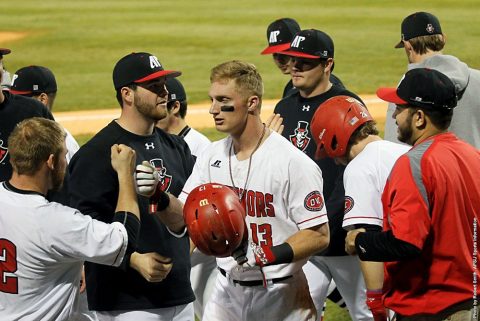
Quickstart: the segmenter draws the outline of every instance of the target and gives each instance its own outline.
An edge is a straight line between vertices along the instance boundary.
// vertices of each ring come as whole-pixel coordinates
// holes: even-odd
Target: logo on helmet
[[[324,202],[322,194],[318,191],[311,191],[306,197],[304,201],[304,206],[307,210],[312,211],[321,211],[324,206]]]
[[[151,165],[154,166],[158,173],[159,177],[159,183],[161,190],[166,192],[168,191],[172,181],[172,176],[167,174],[167,170],[165,166],[163,165],[163,161],[164,160],[156,158],[158,159],[151,159],[150,162]]]

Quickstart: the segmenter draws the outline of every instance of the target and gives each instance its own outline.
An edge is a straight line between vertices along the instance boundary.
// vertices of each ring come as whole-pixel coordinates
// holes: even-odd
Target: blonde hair
[[[218,65],[211,70],[210,81],[211,83],[216,82],[227,82],[231,80],[235,81],[236,88],[247,98],[251,96],[258,96],[261,104],[264,89],[263,86],[263,82],[261,76],[256,68],[253,64],[236,60],[232,60]]]
[[[8,140],[8,147],[10,155],[10,162],[14,171],[21,175],[33,175],[48,158],[52,153],[57,160],[64,148],[66,134],[64,130],[59,124],[54,121],[43,118],[36,117],[22,121],[15,127]]]
[[[418,54],[426,54],[428,50],[435,51],[440,51],[444,48],[445,44],[445,34],[436,34],[432,35],[422,36],[416,37],[409,40],[408,41],[411,45],[414,51]]]

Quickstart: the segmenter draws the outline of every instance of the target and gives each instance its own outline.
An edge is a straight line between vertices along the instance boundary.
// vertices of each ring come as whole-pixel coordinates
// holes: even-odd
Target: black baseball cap
[[[406,73],[397,88],[379,88],[376,95],[383,100],[399,105],[408,105],[427,108],[445,110],[450,110],[457,106],[457,97],[454,84],[447,76],[437,70],[425,68],[418,68],[410,70]]]
[[[115,89],[118,89],[133,83],[140,83],[165,76],[170,77],[176,77],[182,74],[180,71],[169,70],[165,70],[156,56],[145,52],[141,52],[137,53],[132,53],[125,56],[118,61],[115,66],[113,72],[113,81]]]
[[[53,93],[57,92],[57,85],[55,77],[51,70],[45,67],[32,65],[33,66],[28,66],[18,69],[12,79],[12,85],[10,91],[11,93],[21,95],[26,95],[46,93]]]
[[[267,29],[267,37],[269,45],[260,53],[263,55],[268,54],[279,53],[284,50],[288,49],[290,47],[290,43],[298,32],[301,31],[299,24],[294,19],[288,18],[283,18],[275,21],[270,24]]]
[[[307,30],[303,30],[296,34],[290,44],[290,47],[281,53],[286,55],[313,59],[318,58],[326,59],[327,58],[334,58],[334,47],[333,40],[325,33],[321,31],[314,29],[309,29]]]
[[[437,17],[432,14],[425,12],[416,12],[406,17],[403,21],[401,25],[401,39],[399,43],[394,48],[403,48],[404,46],[403,41],[406,41],[416,37],[429,35],[442,34],[440,23]]]
[[[2,57],[4,55],[10,54],[11,52],[11,50],[7,48],[0,48],[0,57]]]
[[[176,78],[167,78],[166,83],[165,85],[168,91],[168,101],[183,101],[187,99],[185,91],[183,86],[180,81]]]

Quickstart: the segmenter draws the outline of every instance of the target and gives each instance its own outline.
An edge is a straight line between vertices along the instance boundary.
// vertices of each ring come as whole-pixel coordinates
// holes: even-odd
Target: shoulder
[[[35,99],[19,95],[15,95],[4,91],[5,97],[8,101],[8,105],[13,108],[15,112],[20,114],[24,116],[24,118],[36,117],[40,117],[49,119],[54,120],[52,115],[45,105]]]
[[[271,132],[269,139],[269,144],[271,144],[268,149],[271,154],[272,159],[282,163],[285,162],[289,163],[289,165],[298,166],[302,165],[303,166],[309,166],[318,167],[314,161],[302,151],[296,147],[284,137],[276,132]],[[278,156],[281,155],[281,157]]]

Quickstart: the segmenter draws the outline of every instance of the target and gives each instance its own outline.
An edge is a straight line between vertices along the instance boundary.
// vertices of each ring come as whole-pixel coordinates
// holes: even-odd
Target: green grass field
[[[156,54],[166,68],[183,70],[182,81],[186,87],[190,104],[208,100],[209,71],[216,64],[233,59],[245,60],[257,64],[265,83],[265,98],[275,99],[280,97],[286,78],[278,72],[270,57],[258,54],[266,45],[266,26],[274,20],[283,17],[294,17],[304,29],[315,28],[327,32],[335,42],[335,72],[352,91],[363,94],[374,93],[378,86],[394,86],[405,70],[407,62],[403,50],[393,48],[400,38],[400,23],[405,16],[416,11],[430,11],[439,17],[448,39],[445,53],[455,55],[476,69],[480,67],[480,26],[476,23],[480,5],[478,0],[377,1],[357,0],[338,1],[326,0],[270,1],[246,0],[242,1],[198,0],[157,1],[93,0],[36,0],[2,0],[0,7],[0,32],[24,32],[28,35],[20,40],[4,41],[0,36],[0,46],[12,49],[12,54],[4,57],[5,66],[12,73],[20,67],[33,64],[48,66],[56,75],[59,88],[54,111],[108,108],[117,108],[111,78],[112,69],[116,61],[126,54],[135,51],[145,51]],[[326,321],[350,321],[347,313],[329,303],[326,315]],[[224,136],[213,129],[206,129],[202,131],[214,141]],[[90,135],[76,136],[81,145],[89,139]]]
[[[270,56],[262,56],[258,53],[266,46],[266,27],[272,20],[287,16],[297,19],[303,28],[317,28],[331,35],[335,43],[335,72],[352,91],[359,93],[373,93],[379,85],[395,85],[405,68],[406,62],[403,50],[393,48],[400,36],[400,23],[405,16],[415,11],[424,10],[433,12],[439,17],[449,40],[445,52],[454,54],[474,67],[480,67],[479,43],[480,27],[476,22],[479,5],[477,0],[448,1],[444,0],[426,1],[369,1],[365,0],[331,1],[302,0],[296,1],[199,1],[189,0],[168,1],[46,0],[42,1],[26,0],[18,1],[2,0],[0,14],[0,31],[27,32],[27,38],[9,42],[0,40],[0,47],[10,47],[14,52],[4,58],[6,66],[12,72],[25,65],[34,64],[44,65],[51,68],[57,76],[59,90],[55,111],[116,107],[111,77],[113,66],[119,58],[132,51],[147,51],[156,54],[165,67],[184,71],[181,80],[185,85],[191,103],[207,100],[209,70],[218,63],[232,59],[242,59],[256,64],[264,77],[266,98],[279,98],[286,79],[273,65]]]

